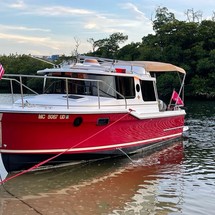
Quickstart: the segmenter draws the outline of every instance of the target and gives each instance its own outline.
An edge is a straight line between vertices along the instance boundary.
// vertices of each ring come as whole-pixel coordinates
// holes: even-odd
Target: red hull
[[[2,146],[0,149],[2,153],[29,154],[54,154],[65,151],[65,154],[84,153],[96,153],[115,150],[119,148],[123,149],[138,148],[148,144],[176,138],[182,135],[182,133],[184,122],[184,116],[167,117],[152,119],[145,119],[141,120],[136,118],[129,114],[91,114],[77,115],[73,114],[67,115],[62,114],[54,115],[27,114],[9,113],[4,113],[2,117]],[[98,119],[109,119],[109,123],[105,125],[97,125]],[[83,121],[79,126],[74,126],[74,120],[78,117],[82,117]],[[123,118],[119,120],[122,116]]]

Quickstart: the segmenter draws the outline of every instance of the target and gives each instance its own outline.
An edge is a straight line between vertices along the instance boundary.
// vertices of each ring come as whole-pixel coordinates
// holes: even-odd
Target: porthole
[[[73,125],[76,127],[80,126],[81,125],[83,121],[82,117],[78,117],[74,119]]]
[[[138,84],[136,84],[136,91],[139,92],[140,92],[140,85]]]

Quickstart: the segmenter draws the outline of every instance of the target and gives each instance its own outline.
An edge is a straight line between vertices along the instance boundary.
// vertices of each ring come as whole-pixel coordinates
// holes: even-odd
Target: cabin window
[[[144,101],[156,101],[155,91],[154,88],[153,81],[140,80],[142,81],[140,81],[141,85],[142,95]]]
[[[68,93],[70,94],[87,95],[98,96],[98,86],[99,88],[99,96],[104,97],[116,97],[115,86],[115,77],[113,76],[102,75],[86,74],[81,73],[81,74],[77,73],[73,73],[71,77],[73,78],[77,78],[78,79],[69,80],[68,78]],[[47,82],[47,86],[50,86],[46,89],[46,93],[58,93],[65,94],[66,92],[66,83],[64,79],[60,80],[52,79],[48,79]],[[100,80],[102,82],[97,82]]]
[[[65,87],[65,81],[61,80],[51,79],[47,79],[46,83],[47,89],[46,87],[45,93],[64,93],[65,89],[64,91]]]
[[[94,96],[98,96],[98,92],[100,97],[111,97],[119,99],[123,99],[124,98],[115,92],[119,92],[122,95],[127,99],[131,99],[135,98],[135,89],[134,78],[132,77],[105,75],[77,73],[71,75],[72,78],[76,78],[78,79],[69,80],[68,78],[68,94],[89,95]],[[57,79],[52,80],[48,79],[50,80],[47,80],[48,90],[47,88],[46,93],[58,93],[65,94],[66,92],[66,82],[64,79],[60,80],[55,80]]]
[[[135,98],[135,88],[134,81],[133,77],[127,77],[119,76],[117,77],[116,78],[116,90],[121,94],[127,99],[131,99]],[[117,95],[117,99],[123,99],[123,97],[119,95]]]
[[[100,75],[88,74],[88,79],[95,80],[99,80],[102,82],[89,81],[85,81],[85,83],[86,91],[87,91],[89,95],[98,96],[98,86],[99,88],[99,96],[104,97],[116,97],[115,88],[115,80],[113,76],[104,75]]]

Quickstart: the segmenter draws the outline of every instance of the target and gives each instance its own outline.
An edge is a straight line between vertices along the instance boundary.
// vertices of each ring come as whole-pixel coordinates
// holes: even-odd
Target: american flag
[[[5,71],[4,70],[3,66],[0,64],[0,81]]]

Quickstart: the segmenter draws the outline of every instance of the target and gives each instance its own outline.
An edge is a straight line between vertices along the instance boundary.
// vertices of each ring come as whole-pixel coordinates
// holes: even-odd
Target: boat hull
[[[16,154],[4,153],[2,156],[2,161],[7,172],[17,171],[31,168],[32,170],[40,167],[41,162],[47,164],[48,168],[55,167],[56,165],[60,166],[69,164],[70,165],[76,164],[85,163],[89,161],[93,161],[102,159],[106,159],[123,157],[134,154],[139,153],[146,155],[150,154],[158,150],[160,150],[178,141],[181,141],[181,137],[178,138],[154,143],[150,144],[146,144],[142,146],[132,147],[127,148],[122,150],[120,149],[95,153],[91,153],[69,154],[63,154],[53,159],[51,159],[57,155],[55,154]],[[50,161],[46,163],[47,160],[51,160]]]
[[[87,159],[98,158],[106,156],[121,155],[124,153],[130,153],[135,152],[141,148],[155,143],[172,140],[178,138],[182,135],[184,122],[184,115],[180,115],[143,119],[139,119],[128,113],[94,114],[41,114],[29,113],[25,114],[21,113],[3,113],[1,117],[0,150],[5,167],[9,171],[17,170],[27,168],[53,156],[60,154],[60,156],[54,160],[55,163],[69,160],[80,159],[86,160]]]

